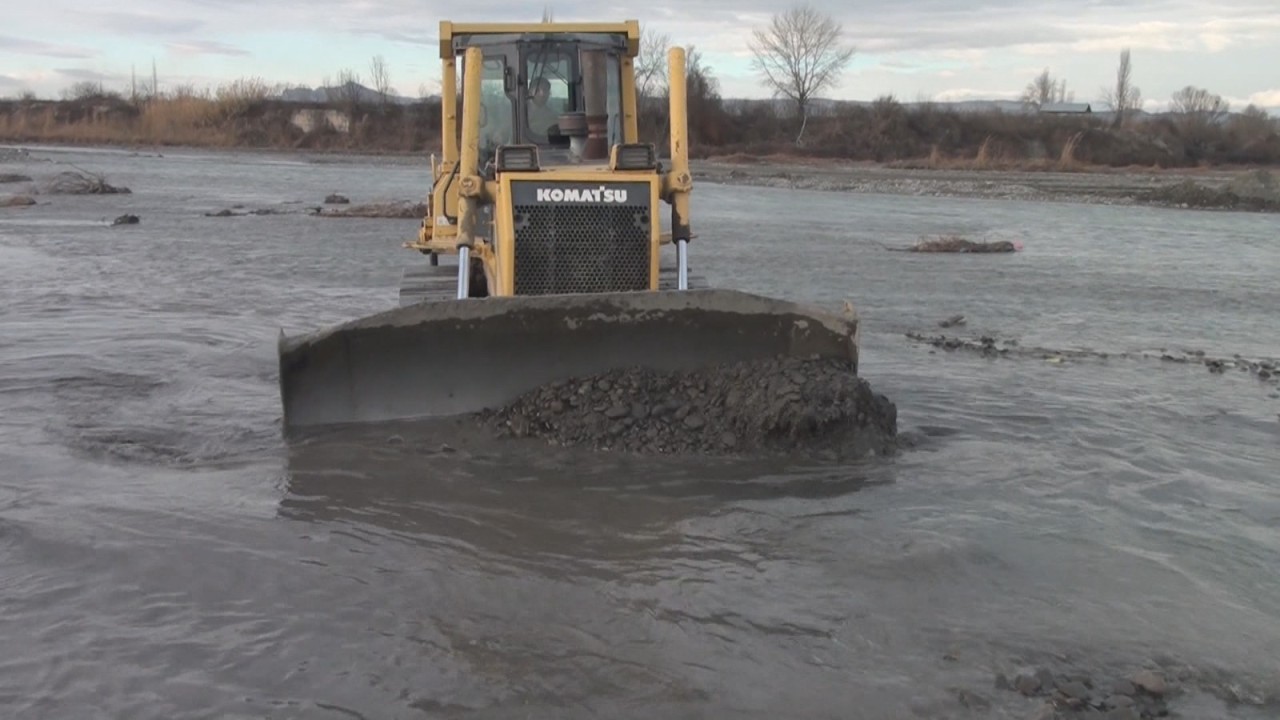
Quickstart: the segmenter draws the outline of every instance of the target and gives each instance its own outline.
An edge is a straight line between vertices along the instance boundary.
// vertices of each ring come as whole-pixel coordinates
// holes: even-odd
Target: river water
[[[46,178],[75,164],[133,189],[132,195],[42,196],[38,206],[0,211],[0,714],[8,718],[804,717],[808,718],[1029,717],[1040,702],[993,688],[993,676],[1035,666],[1120,676],[1140,667],[1161,668],[1182,690],[1171,705],[1186,717],[1264,718],[1280,715],[1280,405],[1275,386],[1247,373],[1139,358],[1141,351],[1280,357],[1280,253],[1275,216],[1028,202],[904,197],[700,185],[694,193],[695,265],[714,284],[836,306],[849,299],[864,317],[862,375],[898,404],[900,430],[914,443],[899,455],[842,467],[815,461],[647,460],[415,438],[346,435],[289,448],[280,440],[275,338],[392,307],[415,221],[319,219],[299,212],[337,190],[357,202],[421,198],[430,176],[425,163],[258,154],[37,148],[0,168]],[[992,334],[1031,346],[1110,353],[1055,363],[1030,354],[994,359],[935,350],[905,337],[908,331]],[[1017,255],[929,256],[885,251],[928,233],[1023,240]],[[204,214],[242,203],[293,214],[214,218]],[[958,688],[983,696],[990,708],[957,702]],[[963,327],[939,332],[939,318],[966,315]],[[108,227],[123,212],[140,215],[139,226]]]

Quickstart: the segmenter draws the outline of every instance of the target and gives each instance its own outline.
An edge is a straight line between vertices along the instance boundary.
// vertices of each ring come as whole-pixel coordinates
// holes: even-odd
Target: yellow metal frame
[[[627,39],[627,56],[632,59],[639,54],[640,38],[640,28],[638,19],[612,23],[552,22],[526,23],[461,23],[444,20],[439,23],[439,49],[441,59],[453,58],[452,42],[454,35],[531,34],[551,34],[590,33],[624,35]]]
[[[639,52],[639,21],[632,20],[616,23],[440,23],[440,53],[442,62],[441,161],[432,167],[433,179],[427,214],[422,220],[417,239],[405,243],[405,247],[422,253],[455,254],[463,246],[471,248],[473,258],[483,265],[488,286],[499,295],[514,294],[514,231],[512,221],[511,182],[526,180],[550,182],[649,182],[652,213],[651,291],[658,289],[659,246],[691,237],[689,195],[693,185],[688,163],[685,53],[682,47],[671,48],[668,55],[670,99],[670,168],[665,172],[612,170],[608,158],[599,164],[543,167],[539,172],[500,173],[495,181],[485,181],[479,174],[479,102],[483,52],[477,46],[465,49],[463,106],[459,112],[457,93],[457,60],[451,44],[456,34],[517,34],[598,33],[621,34],[627,37],[627,50],[620,62],[624,143],[639,142],[634,58]],[[493,234],[497,249],[480,239],[475,225],[481,204],[495,204]],[[655,216],[661,200],[671,204],[672,231],[664,234]],[[457,217],[457,224],[449,223],[447,217]]]

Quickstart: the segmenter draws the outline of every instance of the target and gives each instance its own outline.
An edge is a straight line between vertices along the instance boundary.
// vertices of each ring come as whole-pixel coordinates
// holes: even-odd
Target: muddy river
[[[1280,714],[1280,388],[1254,372],[1159,360],[1162,354],[1280,358],[1280,244],[1275,216],[1045,202],[913,197],[699,185],[694,200],[694,265],[711,283],[832,306],[851,301],[865,319],[861,374],[896,403],[905,451],[840,467],[817,460],[647,459],[414,436],[397,445],[373,431],[288,447],[280,439],[275,357],[277,333],[303,331],[393,306],[414,220],[317,218],[306,213],[332,191],[358,202],[419,199],[430,177],[425,163],[258,154],[39,149],[0,158],[0,171],[48,178],[75,165],[132,189],[131,195],[36,195],[39,205],[0,210],[0,713],[6,718],[776,718],[1030,718],[1045,701],[995,687],[995,678],[1037,668],[1112,678],[1155,669],[1170,681],[1169,707],[1187,718],[1273,718]],[[919,255],[885,250],[939,232],[1024,243],[1014,255]],[[993,336],[1052,351],[992,357],[915,342],[906,333]],[[236,204],[281,214],[208,217]],[[139,225],[109,226],[122,213],[137,214]],[[942,330],[938,321],[960,313],[966,324]]]

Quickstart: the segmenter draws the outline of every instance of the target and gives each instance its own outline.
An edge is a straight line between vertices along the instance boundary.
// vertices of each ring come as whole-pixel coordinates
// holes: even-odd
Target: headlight
[[[610,167],[614,170],[640,170],[655,169],[657,161],[655,148],[652,144],[630,143],[616,145],[612,148]]]
[[[538,149],[536,145],[502,145],[496,150],[495,163],[497,172],[518,171],[539,171],[539,164]]]

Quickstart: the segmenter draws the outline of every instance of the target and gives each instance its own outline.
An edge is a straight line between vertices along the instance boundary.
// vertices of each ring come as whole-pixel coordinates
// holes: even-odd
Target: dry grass
[[[993,166],[992,136],[987,135],[980,146],[972,164],[973,169],[989,169]]]
[[[1075,132],[1064,144],[1058,162],[1058,169],[1064,171],[1075,171],[1080,169],[1080,165],[1075,156],[1077,146],[1083,136],[1083,132]]]
[[[941,166],[944,159],[941,150],[937,144],[933,144],[927,162],[927,166],[930,168],[937,168]]]

